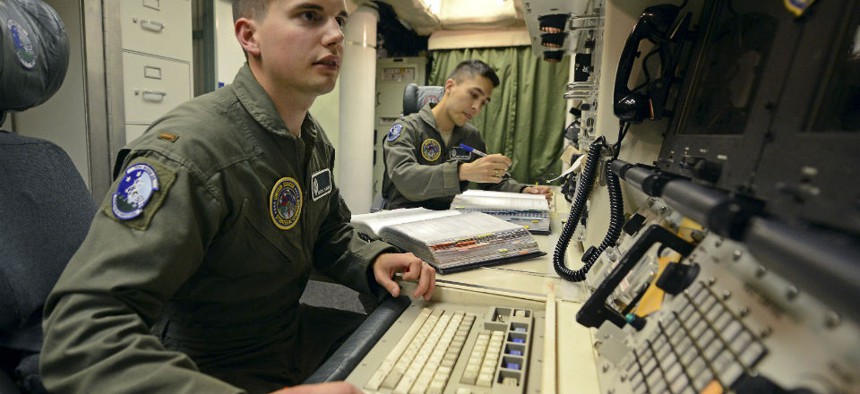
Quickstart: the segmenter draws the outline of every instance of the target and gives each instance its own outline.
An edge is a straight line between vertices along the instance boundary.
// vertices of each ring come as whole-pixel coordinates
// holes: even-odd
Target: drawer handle
[[[144,89],[141,93],[142,98],[144,101],[157,102],[163,102],[167,92],[163,91],[156,90]],[[135,94],[137,94],[137,90],[135,90]]]
[[[166,27],[163,23],[153,20],[141,19],[140,24],[141,28],[155,32],[161,32]]]

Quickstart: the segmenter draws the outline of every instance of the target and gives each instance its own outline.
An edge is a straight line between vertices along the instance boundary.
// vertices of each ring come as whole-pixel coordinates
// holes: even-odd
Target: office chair
[[[0,393],[44,393],[38,373],[38,358],[42,344],[41,320],[44,301],[71,257],[84,239],[97,207],[81,176],[67,154],[53,143],[0,130],[0,248],[0,364]],[[38,0],[11,0],[0,3],[0,20],[4,21],[4,28],[0,30],[0,126],[9,111],[22,111],[42,103],[51,97],[59,88],[65,76],[69,55],[68,41],[64,25],[52,8]]]
[[[419,86],[413,83],[409,83],[404,89],[403,102],[403,116],[405,116],[419,111],[422,107],[428,103],[436,103],[440,101],[444,93],[444,87],[440,86]]]

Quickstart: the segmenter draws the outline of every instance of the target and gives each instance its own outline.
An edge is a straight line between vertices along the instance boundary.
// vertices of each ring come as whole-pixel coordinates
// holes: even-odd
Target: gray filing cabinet
[[[192,80],[192,12],[190,0],[123,0],[120,7],[122,44],[123,90],[126,142],[130,142],[141,135],[152,122],[179,104],[191,99],[193,90]]]

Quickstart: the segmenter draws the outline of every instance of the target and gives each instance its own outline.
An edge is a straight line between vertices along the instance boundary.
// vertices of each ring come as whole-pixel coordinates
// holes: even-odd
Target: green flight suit
[[[435,103],[431,103],[422,107],[419,112],[402,117],[396,121],[385,138],[383,146],[385,169],[383,185],[383,194],[387,200],[385,209],[420,207],[431,209],[449,209],[454,196],[466,190],[471,182],[459,180],[459,165],[464,162],[472,162],[480,157],[459,148],[461,143],[486,153],[486,145],[477,129],[470,124],[454,127],[449,144],[445,144],[441,135],[436,129],[436,122],[431,110]],[[497,184],[489,183],[477,183],[480,189],[513,192],[520,192],[527,186],[508,178]]]
[[[371,261],[381,253],[396,250],[382,241],[364,241],[349,224],[350,213],[333,182],[334,148],[311,115],[306,116],[299,139],[289,133],[270,99],[246,66],[239,71],[233,84],[185,103],[163,117],[119,156],[123,170],[97,213],[89,233],[48,298],[45,309],[45,338],[40,367],[46,388],[55,393],[232,393],[263,392],[298,383],[310,372],[306,358],[320,357],[297,346],[303,332],[315,330],[305,324],[299,301],[313,268],[363,293],[382,293],[368,268]],[[158,188],[127,188],[132,177],[147,178]],[[149,200],[129,208],[128,201],[141,201],[149,193]],[[122,221],[121,216],[136,216]]]

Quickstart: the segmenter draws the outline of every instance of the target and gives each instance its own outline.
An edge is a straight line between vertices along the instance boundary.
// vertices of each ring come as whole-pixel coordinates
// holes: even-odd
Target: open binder
[[[398,248],[411,252],[435,268],[439,273],[444,274],[485,266],[501,264],[543,255],[532,235],[523,227],[481,212],[435,211],[422,208],[409,208],[358,215],[354,215],[351,223],[360,231],[375,235]]]
[[[546,235],[551,234],[550,226],[549,203],[543,195],[522,193],[476,190],[470,189],[454,197],[450,208],[466,212],[476,211],[486,213],[515,224],[523,226],[531,233]]]

